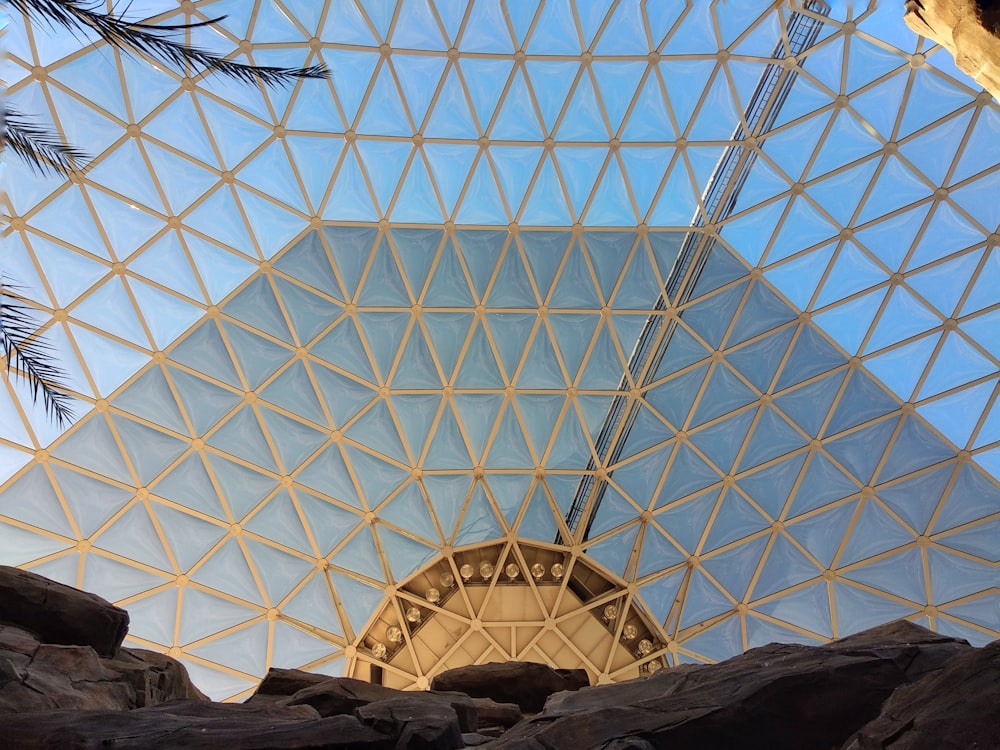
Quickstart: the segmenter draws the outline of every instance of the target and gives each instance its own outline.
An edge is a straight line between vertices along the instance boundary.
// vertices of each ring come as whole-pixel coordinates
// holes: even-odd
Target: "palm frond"
[[[36,402],[40,397],[45,410],[61,428],[73,419],[72,400],[63,382],[65,375],[55,360],[53,347],[37,334],[38,325],[31,310],[9,284],[0,280],[0,351],[7,360],[7,369],[27,383]]]
[[[225,16],[204,21],[180,24],[162,25],[126,20],[121,16],[99,10],[103,3],[96,0],[7,0],[8,5],[24,15],[77,33],[90,29],[109,44],[126,53],[142,53],[183,70],[212,71],[245,83],[260,82],[266,86],[285,86],[301,78],[328,78],[328,71],[322,64],[301,68],[257,66],[230,60],[172,37],[187,30],[212,25],[222,20]]]
[[[35,172],[41,175],[52,172],[65,177],[72,173],[81,169],[84,162],[89,161],[89,156],[85,152],[67,144],[54,132],[33,123],[18,112],[6,106],[2,109],[3,125],[2,144],[7,147]]]

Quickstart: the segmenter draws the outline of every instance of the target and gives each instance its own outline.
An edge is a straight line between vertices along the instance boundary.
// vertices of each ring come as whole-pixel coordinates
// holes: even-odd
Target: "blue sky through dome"
[[[240,695],[271,665],[335,669],[390,585],[401,583],[444,548],[522,539],[570,545],[636,592],[673,661],[716,659],[770,639],[824,640],[902,615],[979,642],[996,638],[1000,446],[995,405],[998,365],[998,107],[957,71],[947,53],[907,31],[896,4],[834,4],[828,16],[780,3],[465,3],[261,0],[133,7],[164,22],[228,16],[193,41],[259,63],[329,65],[333,79],[270,92],[178,73],[15,20],[6,34],[8,98],[95,155],[92,169],[75,182],[38,178],[14,160],[6,164],[4,267],[37,305],[78,396],[80,420],[60,436],[11,380],[0,394],[0,532],[7,561],[101,592],[133,612],[132,642],[180,654],[216,696]],[[731,154],[743,159],[743,180],[724,214],[707,210],[713,175]],[[755,131],[750,101],[768,69],[791,85],[786,101]],[[794,11],[818,27],[814,44],[796,56],[787,44]],[[659,353],[637,369],[633,352],[652,319]],[[684,242],[697,245],[697,261],[685,266]]]

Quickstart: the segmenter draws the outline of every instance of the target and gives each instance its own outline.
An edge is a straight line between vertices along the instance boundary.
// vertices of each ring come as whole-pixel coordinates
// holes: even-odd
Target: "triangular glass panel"
[[[682,318],[711,348],[718,348],[722,342],[728,329],[732,325],[735,312],[743,298],[746,287],[746,281],[738,285],[716,293],[693,304],[682,312]]]
[[[346,221],[377,221],[382,215],[374,204],[354,149],[347,148],[341,162],[321,214],[323,218]]]
[[[504,536],[504,532],[486,496],[481,484],[477,484],[464,513],[455,540],[457,544],[470,544]],[[436,552],[431,550],[432,555]]]
[[[515,412],[512,406],[508,406],[504,412],[497,426],[497,431],[483,463],[487,468],[496,469],[510,469],[531,467],[537,464],[529,449]]]
[[[874,501],[864,502],[855,521],[853,533],[844,545],[837,559],[837,566],[846,566],[881,553],[914,542],[914,535],[902,526]]]
[[[385,461],[378,457],[362,451],[348,444],[344,450],[354,471],[363,494],[370,508],[376,507],[386,498],[409,476],[409,472]]]
[[[196,454],[190,454],[167,474],[159,479],[151,488],[152,492],[177,504],[208,515],[229,523],[229,519],[224,510],[201,457]],[[106,494],[108,489],[102,483],[101,490]],[[79,485],[80,477],[74,477],[74,482]]]
[[[269,603],[273,606],[278,606],[291,590],[316,569],[313,562],[287,553],[251,538],[246,538],[245,543],[259,573]]]
[[[454,415],[452,410],[446,405],[441,414],[422,463],[425,468],[435,470],[439,469],[448,470],[467,469],[472,467],[473,463],[457,420]]]
[[[586,548],[588,556],[618,576],[624,576],[632,554],[633,549],[640,525],[634,524],[622,532]]]
[[[112,432],[105,417],[98,413],[78,423],[70,434],[51,453],[54,457],[95,472],[99,475],[108,477],[133,486],[133,479]]]
[[[475,303],[466,275],[453,242],[448,241],[442,251],[434,270],[434,275],[422,299],[423,305],[439,307],[473,307]]]
[[[752,284],[741,314],[727,340],[727,346],[732,346],[770,329],[775,328],[796,318],[796,312],[791,308],[761,281]]]
[[[341,320],[333,329],[310,348],[310,354],[346,372],[374,383],[378,381],[370,362],[364,345],[358,332],[354,317]]]
[[[746,447],[740,462],[739,471],[743,471],[802,447],[807,443],[806,439],[780,416],[778,412],[770,408],[763,408],[753,434]]]
[[[174,568],[169,556],[162,543],[156,527],[143,503],[136,503],[115,520],[113,524],[93,539],[94,546],[167,572],[173,572]]]
[[[565,226],[572,223],[571,214],[567,205],[561,181],[554,167],[554,163],[551,157],[543,157],[531,193],[519,215],[520,222],[529,226]]]
[[[935,533],[948,530],[969,522],[984,518],[1000,511],[1000,492],[995,483],[973,464],[963,464],[935,519],[933,529]]]
[[[277,480],[264,474],[245,467],[215,454],[206,452],[208,464],[221,490],[222,497],[230,509],[233,519],[238,522],[267,495],[277,486]]]
[[[817,309],[855,294],[860,291],[884,282],[888,280],[888,274],[876,264],[852,242],[847,242],[840,250],[820,293],[814,304]]]
[[[774,464],[757,472],[739,477],[738,484],[764,511],[774,518],[778,518],[788,502],[792,488],[799,476],[806,454],[801,453]]]
[[[691,421],[692,426],[701,424],[746,405],[757,399],[756,394],[749,388],[727,367],[720,363],[715,366]]]
[[[437,553],[436,549],[428,546],[390,529],[380,526],[377,530],[394,581],[404,581],[415,571],[430,561]]]
[[[295,494],[321,556],[326,557],[363,521],[362,517],[335,504],[316,497],[309,493],[299,490]],[[292,549],[305,550],[304,545]],[[283,537],[275,541],[284,541]],[[268,506],[274,504],[273,500]]]
[[[761,598],[787,587],[793,586],[814,577],[818,577],[821,572],[784,534],[777,534],[770,548],[753,590],[753,598]]]
[[[736,456],[748,434],[756,412],[752,409],[730,417],[710,427],[694,432],[690,435],[690,441],[711,460],[720,471],[729,474]]]
[[[715,517],[700,554],[711,551],[770,527],[771,522],[761,514],[737,492],[727,491],[717,509]]]
[[[172,550],[180,570],[184,573],[192,568],[228,531],[226,527],[208,523],[196,517],[163,505],[155,505],[155,512],[164,535]]]
[[[713,513],[721,490],[714,490],[656,512],[656,519],[660,524],[682,547],[689,554],[695,554],[700,548],[701,540],[707,530],[709,520]]]
[[[492,430],[505,398],[500,394],[473,394],[459,393],[454,396],[453,407],[465,434],[469,438],[473,458],[479,463],[484,451],[488,437]]]
[[[403,58],[396,58],[404,61],[393,66],[398,78],[411,114],[418,131],[423,131],[422,126],[430,103],[436,90],[446,62],[443,58],[435,56],[419,55],[408,55]],[[397,31],[401,25],[397,22]]]
[[[476,146],[441,143],[425,143],[424,152],[430,165],[431,172],[448,216],[453,215],[458,199],[466,184],[471,168],[480,150]],[[479,172],[483,170],[486,160],[482,158],[479,163]]]
[[[885,391],[861,369],[851,370],[847,384],[841,395],[839,404],[827,425],[825,434],[835,434],[867,421],[884,415],[899,408],[899,402]]]
[[[688,555],[685,551],[678,548],[659,532],[653,524],[646,524],[644,532],[636,576],[642,578],[685,561]]]
[[[384,580],[384,575],[372,531],[371,527],[367,525],[361,525],[347,543],[343,545],[339,551],[330,557],[330,564],[377,580]]]
[[[846,503],[835,505],[815,515],[805,516],[786,526],[786,532],[808,550],[822,566],[831,567],[838,552],[843,545],[848,528],[855,514],[857,501],[850,501]]]
[[[357,508],[363,507],[340,449],[335,445],[330,445],[321,452],[303,469],[295,476],[295,481],[321,493]]]
[[[230,342],[236,359],[242,370],[250,389],[256,389],[293,355],[293,351],[247,330],[228,321],[223,321],[223,329]]]
[[[177,368],[170,367],[169,372],[185,410],[192,423],[197,436],[204,435],[226,414],[242,401],[242,395],[229,391]]]
[[[188,443],[159,431],[117,415],[112,415],[112,421],[129,455],[131,462],[142,485],[147,485],[169,465],[188,449]]]
[[[282,489],[265,504],[248,520],[242,523],[244,529],[294,550],[298,550],[304,553],[312,551],[296,507],[288,491]]]
[[[821,453],[817,452],[811,455],[808,466],[797,489],[786,517],[792,518],[825,505],[833,501],[860,492],[860,482],[846,474]]]
[[[348,623],[354,634],[362,634],[365,625],[385,596],[382,588],[377,588],[348,577],[331,573],[330,578],[348,619]]]
[[[0,497],[0,514],[45,530],[57,533],[72,539],[76,534],[43,468],[36,464],[9,486]],[[81,477],[85,486],[94,485],[87,489],[107,488],[111,493],[111,498],[102,498],[101,508],[90,508],[80,503],[71,501],[70,494],[64,491],[69,508],[76,520],[84,536],[89,536],[96,527],[131,497],[131,492],[122,498],[115,498],[117,488],[99,483],[87,477]],[[58,467],[54,467],[58,481],[61,474],[70,486],[73,480],[79,475]],[[73,493],[75,500],[80,496]],[[85,518],[89,514],[91,519]]]
[[[138,417],[146,419],[183,435],[188,431],[166,379],[161,368],[153,367],[135,381],[114,399],[114,405]]]
[[[260,414],[275,446],[277,454],[286,474],[290,474],[327,439],[327,434],[264,407],[260,407]]]
[[[452,68],[449,72],[435,102],[434,109],[429,118],[424,132],[428,137],[470,140],[478,138],[481,133],[475,121],[456,69]],[[417,121],[418,128],[421,122]]]
[[[206,440],[207,444],[249,462],[254,465],[279,473],[269,446],[259,424],[253,407],[248,405],[243,407],[232,416],[210,437]]]
[[[365,276],[364,284],[358,297],[358,304],[374,307],[404,304],[410,300],[403,279],[397,267],[388,243],[383,235],[382,241],[378,245],[371,263]]]
[[[703,489],[708,486],[722,479],[716,469],[709,465],[686,444],[682,444],[677,450],[677,454],[664,480],[663,487],[657,500],[658,505],[670,502]]]
[[[681,629],[685,629],[714,618],[732,609],[734,604],[729,597],[713,583],[707,577],[701,570],[696,569],[691,572],[679,624]]]

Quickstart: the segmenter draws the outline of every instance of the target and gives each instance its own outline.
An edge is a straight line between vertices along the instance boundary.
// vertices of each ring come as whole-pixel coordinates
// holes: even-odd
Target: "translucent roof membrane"
[[[78,399],[79,421],[60,434],[10,377],[0,391],[0,559],[102,594],[131,611],[130,643],[175,654],[215,698],[242,696],[271,665],[350,673],[365,624],[394,587],[444,550],[525,539],[598,565],[648,612],[669,663],[716,660],[771,640],[819,642],[902,616],[979,644],[1000,637],[1000,406],[996,406],[1000,331],[1000,109],[957,71],[947,53],[908,32],[895,3],[792,7],[785,3],[500,2],[227,1],[143,4],[142,13],[165,23],[227,17],[191,40],[256,64],[328,64],[333,78],[270,91],[177,72],[13,18],[6,35],[8,99],[95,156],[87,174],[69,181],[35,176],[16,160],[7,161],[3,271],[32,299]]]

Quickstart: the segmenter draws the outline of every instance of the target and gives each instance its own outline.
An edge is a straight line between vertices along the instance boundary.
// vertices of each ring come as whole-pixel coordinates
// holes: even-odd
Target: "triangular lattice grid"
[[[557,3],[222,0],[133,6],[161,22],[227,18],[191,41],[258,63],[328,64],[333,79],[270,92],[176,72],[13,19],[6,33],[8,95],[14,107],[37,115],[96,157],[85,177],[62,183],[7,163],[3,269],[36,303],[78,395],[79,422],[60,435],[10,378],[0,392],[0,559],[98,592],[130,609],[132,642],[177,654],[215,697],[242,695],[270,665],[351,671],[366,624],[393,587],[446,550],[523,539],[595,562],[639,598],[673,659],[713,660],[769,640],[825,640],[901,616],[980,643],[1000,636],[1000,448],[998,384],[1000,109],[959,75],[946,53],[909,33],[891,3],[835,7],[828,17],[800,6],[618,2]],[[753,164],[724,216],[708,210],[716,167],[734,154],[752,154]],[[747,114],[762,76],[780,69],[793,86],[765,132]],[[664,295],[687,244],[702,240],[702,266],[683,293]],[[787,31],[796,13],[819,27],[815,44],[796,57]],[[651,320],[663,343],[659,358],[636,370],[634,353]]]

